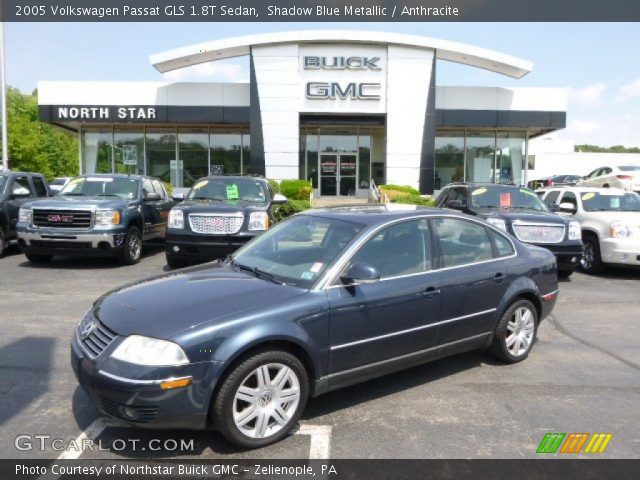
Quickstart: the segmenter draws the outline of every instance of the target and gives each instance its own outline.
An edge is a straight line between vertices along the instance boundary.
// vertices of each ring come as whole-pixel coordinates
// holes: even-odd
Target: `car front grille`
[[[565,235],[565,226],[561,225],[533,224],[520,224],[514,223],[513,228],[515,236],[521,241],[526,243],[545,244],[551,244],[563,242]]]
[[[193,214],[189,215],[189,222],[191,229],[194,233],[221,235],[226,235],[238,233],[242,227],[244,221],[244,217],[242,213],[228,215],[212,214]]]
[[[103,397],[99,398],[103,411],[112,416],[129,421],[141,423],[147,423],[153,420],[156,416],[159,410],[157,406],[145,406],[125,405]]]
[[[98,357],[113,341],[117,337],[117,333],[113,331],[100,322],[90,313],[88,313],[77,328],[77,338],[79,343],[90,358],[94,359]]]
[[[34,209],[33,210],[33,225],[39,227],[70,228],[77,228],[86,229],[91,228],[92,222],[92,211],[68,210]]]
[[[38,240],[30,240],[30,245],[34,247],[57,249],[63,250],[66,249],[76,250],[81,249],[89,249],[93,246],[91,242],[64,241]]]

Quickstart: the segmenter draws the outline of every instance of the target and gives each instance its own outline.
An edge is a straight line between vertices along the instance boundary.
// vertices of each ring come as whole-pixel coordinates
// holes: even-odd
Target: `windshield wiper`
[[[81,193],[63,193],[59,195],[62,196],[86,196],[85,194]]]
[[[116,194],[97,194],[96,196],[112,197],[116,197],[120,198],[120,196]]]
[[[262,270],[257,267],[253,267],[246,265],[237,263],[232,257],[230,261],[232,267],[239,269],[247,271],[253,273],[256,277],[260,278],[264,278],[269,280],[275,283],[280,285],[284,285],[285,283],[275,275],[269,272]]]

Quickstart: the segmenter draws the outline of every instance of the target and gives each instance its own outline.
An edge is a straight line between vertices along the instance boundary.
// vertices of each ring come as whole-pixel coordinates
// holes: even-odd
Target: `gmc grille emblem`
[[[73,221],[73,216],[71,215],[65,215],[51,214],[53,215],[48,215],[48,221],[54,223],[72,223]]]

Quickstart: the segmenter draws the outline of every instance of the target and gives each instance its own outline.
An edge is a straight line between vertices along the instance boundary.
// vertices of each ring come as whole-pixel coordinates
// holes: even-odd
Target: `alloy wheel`
[[[286,365],[279,363],[270,363],[258,367],[244,379],[235,394],[233,402],[233,418],[237,429],[249,438],[265,438],[274,435],[287,425],[297,409],[300,401],[300,382],[295,372]]]
[[[591,269],[593,265],[595,252],[594,251],[594,246],[592,242],[586,239],[583,243],[583,253],[580,262],[582,268],[587,271]]]
[[[142,247],[140,238],[137,233],[133,233],[130,235],[128,248],[132,259],[136,259],[140,257],[141,251],[141,247]]]
[[[523,306],[516,309],[507,324],[506,331],[506,346],[510,354],[516,357],[526,354],[530,347],[533,340],[535,329],[535,318],[532,311],[528,308]]]

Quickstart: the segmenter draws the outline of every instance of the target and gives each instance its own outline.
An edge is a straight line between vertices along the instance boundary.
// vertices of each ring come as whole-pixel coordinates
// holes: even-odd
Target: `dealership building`
[[[372,183],[410,185],[429,195],[451,181],[500,182],[522,184],[526,182],[529,139],[566,127],[566,90],[551,88],[458,87],[435,84],[438,61],[450,61],[520,79],[532,70],[532,62],[479,47],[425,37],[384,32],[326,30],[260,34],[212,41],[152,55],[149,61],[161,73],[208,62],[243,56],[249,59],[250,83],[122,82],[39,82],[38,89],[40,119],[78,133],[82,173],[117,172],[144,173],[169,181],[178,189],[191,187],[196,179],[207,174],[256,174],[275,179],[307,179],[312,182],[315,196],[367,196]]]

